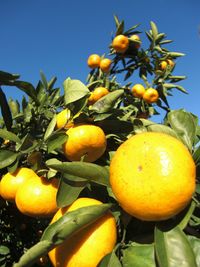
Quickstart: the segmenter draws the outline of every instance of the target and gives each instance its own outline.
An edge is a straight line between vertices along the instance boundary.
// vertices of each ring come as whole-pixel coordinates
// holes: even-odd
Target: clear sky
[[[169,97],[169,102],[172,109],[184,108],[198,116],[200,119],[200,66],[200,0],[153,0],[149,1],[145,0],[136,1],[132,0],[103,0],[99,1],[89,0],[75,0],[71,1],[65,0],[20,0],[16,1],[6,0],[0,0],[0,70],[16,73],[20,74],[22,80],[28,81],[36,85],[39,79],[39,73],[41,69],[46,75],[48,79],[55,75],[58,79],[56,85],[61,87],[64,80],[68,77],[85,82],[89,69],[86,64],[88,56],[92,53],[96,53],[101,54],[109,52],[108,47],[111,40],[112,33],[115,29],[113,14],[117,15],[120,19],[124,19],[126,28],[141,22],[140,30],[144,32],[150,28],[149,21],[154,21],[157,25],[160,32],[165,32],[169,39],[175,40],[173,44],[167,45],[170,50],[182,52],[187,55],[179,59],[175,71],[175,75],[186,75],[187,79],[179,84],[185,87],[190,95],[185,95],[174,90],[174,97]],[[3,88],[8,97],[11,96],[16,99],[21,97],[22,93],[16,88]],[[138,78],[133,75],[131,79],[133,83],[138,82]],[[140,36],[144,45],[146,37],[144,33]]]

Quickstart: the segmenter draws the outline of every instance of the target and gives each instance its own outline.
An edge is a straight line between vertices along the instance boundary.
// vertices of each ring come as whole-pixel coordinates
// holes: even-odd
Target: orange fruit
[[[106,149],[106,137],[103,131],[100,127],[94,125],[88,124],[82,124],[80,125],[75,125],[75,126],[71,128],[66,132],[68,136],[68,140],[64,143],[63,148],[64,153],[67,159],[68,159],[72,161],[80,161],[83,156],[85,156],[83,160],[87,162],[91,162],[95,161],[103,155]]]
[[[148,88],[143,95],[143,100],[148,103],[150,104],[153,103],[157,102],[157,101],[159,97],[158,91],[156,89],[152,88]]]
[[[93,69],[99,67],[101,61],[101,57],[97,54],[91,54],[88,58],[87,63],[89,67]]]
[[[160,69],[162,70],[166,70],[166,69],[169,64],[171,68],[174,66],[174,62],[170,59],[165,60],[167,61],[161,61],[160,65]]]
[[[145,89],[143,85],[141,84],[135,84],[132,88],[132,92],[133,96],[137,97],[138,98],[142,98],[145,92]]]
[[[139,49],[141,45],[141,41],[139,36],[135,34],[133,34],[130,38],[130,40],[134,42],[134,46],[138,49]]]
[[[0,193],[1,197],[8,201],[14,202],[15,200],[16,193],[21,186],[28,180],[32,177],[33,177],[37,176],[35,172],[31,169],[24,167],[20,167],[22,168],[18,168],[15,172],[11,173],[9,173],[9,172],[2,177],[0,184]]]
[[[105,58],[101,60],[100,64],[100,68],[102,71],[102,72],[106,73],[110,71],[110,69],[112,61],[110,59],[106,58]]]
[[[144,132],[131,137],[120,146],[115,153],[110,165],[110,183],[114,194],[117,200],[123,209],[131,215],[142,220],[151,221],[155,221],[164,220],[172,217],[184,209],[189,203],[195,190],[195,179],[196,171],[195,164],[191,155],[186,147],[177,139],[167,134],[155,132]]]
[[[165,70],[166,69],[168,65],[167,61],[161,61],[159,66],[160,66],[161,71],[162,70]]]
[[[95,88],[93,92],[91,94],[88,100],[89,105],[91,105],[98,101],[101,98],[109,93],[108,89],[104,87],[99,87]]]
[[[70,120],[71,115],[71,111],[70,110],[66,108],[66,109],[63,110],[57,114],[56,119],[56,128],[58,129],[63,128],[67,129],[73,126],[73,124],[72,120]]]
[[[113,39],[112,43],[112,47],[116,50],[115,51],[119,53],[123,53],[128,49],[129,45],[129,41],[128,37],[125,37],[127,36],[120,34],[122,35],[118,35]]]
[[[37,176],[26,181],[17,191],[15,200],[16,202],[17,207],[20,211],[22,213],[29,216],[34,217],[48,217],[53,215],[57,210],[58,209],[56,203],[56,196],[58,188],[58,181],[56,178],[52,179],[49,182],[46,178]]]
[[[115,245],[117,237],[116,224],[115,220],[111,213],[107,213],[90,225],[74,234],[60,245],[51,251],[49,253],[49,257],[54,267],[96,267],[101,260],[104,256],[112,251]],[[103,203],[95,199],[89,198],[79,198],[70,206],[65,208],[59,209],[55,215],[51,223],[56,221],[66,212],[72,211],[77,209],[83,207],[102,204]]]
[[[167,59],[168,66],[169,64],[172,68],[173,67],[175,63],[170,59]]]

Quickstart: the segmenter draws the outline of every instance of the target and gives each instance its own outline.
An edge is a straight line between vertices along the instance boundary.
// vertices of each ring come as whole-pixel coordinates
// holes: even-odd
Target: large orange
[[[129,40],[127,36],[120,34],[122,35],[118,35],[113,39],[112,43],[112,47],[116,50],[115,51],[119,53],[123,53],[128,49],[129,45]]]
[[[91,54],[88,58],[87,63],[89,67],[93,69],[99,67],[101,61],[101,57],[97,54]]]
[[[95,222],[90,225],[72,236],[59,246],[49,252],[49,256],[52,263],[54,267],[96,267],[100,261],[104,256],[112,251],[115,245],[117,236],[116,229],[116,223],[114,218],[111,213],[107,213],[100,218]],[[56,221],[66,212],[72,211],[77,209],[83,207],[102,204],[101,202],[95,199],[89,198],[79,198],[71,206],[64,208],[60,209],[55,215],[52,221],[52,223]]]
[[[154,221],[167,219],[177,214],[185,208],[189,203],[195,190],[195,184],[196,168],[192,157],[187,148],[177,139],[167,134],[155,132],[145,132],[133,136],[122,144],[115,153],[110,165],[110,181],[113,192],[121,207],[128,213],[142,220]]]
[[[85,156],[83,161],[91,162],[95,161],[103,155],[106,149],[106,137],[103,131],[100,127],[94,125],[88,124],[83,124],[79,125],[75,125],[75,126],[71,128],[66,132],[68,136],[68,140],[64,143],[63,148],[64,153],[67,158],[68,159],[72,161],[80,161],[83,156]]]
[[[17,208],[24,214],[33,217],[48,217],[53,215],[58,209],[56,203],[56,196],[58,188],[58,181],[55,177],[53,180],[48,181],[46,178],[37,176],[30,179],[23,184],[17,191],[15,200],[16,202]]]
[[[88,100],[88,103],[91,105],[98,101],[101,98],[109,93],[108,89],[104,87],[100,86],[102,87],[98,87],[94,89],[94,90],[91,94]]]
[[[33,177],[37,176],[35,172],[31,169],[24,167],[20,167],[22,168],[18,168],[15,172],[5,174],[1,180],[0,185],[0,194],[5,200],[13,202],[15,201],[15,198],[17,190],[28,180],[32,177]]]

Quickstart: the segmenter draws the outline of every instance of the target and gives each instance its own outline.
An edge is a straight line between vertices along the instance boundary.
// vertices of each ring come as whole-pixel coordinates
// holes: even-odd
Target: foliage
[[[176,75],[175,70],[178,59],[183,53],[170,51],[165,46],[173,41],[167,39],[165,33],[160,33],[155,23],[151,21],[150,30],[145,32],[149,43],[149,48],[137,47],[135,41],[130,41],[129,48],[123,53],[116,53],[110,44],[109,49],[109,55],[112,59],[111,71],[104,73],[98,67],[91,70],[87,78],[86,85],[79,81],[68,78],[63,83],[64,92],[55,86],[56,80],[54,76],[49,82],[41,72],[41,78],[36,86],[28,82],[19,80],[21,76],[0,71],[0,102],[2,118],[0,120],[0,168],[1,176],[9,171],[13,172],[18,166],[25,166],[31,168],[48,179],[56,176],[60,181],[57,197],[57,203],[59,207],[69,205],[80,196],[94,197],[107,204],[92,208],[83,208],[68,214],[49,227],[49,219],[30,218],[19,213],[14,204],[0,199],[1,208],[0,213],[0,266],[11,266],[14,262],[16,267],[29,266],[38,266],[39,258],[70,235],[99,217],[110,207],[116,219],[118,227],[118,242],[113,252],[108,255],[99,263],[99,267],[114,266],[152,266],[166,267],[181,266],[200,266],[199,252],[200,248],[200,234],[199,230],[200,222],[200,128],[197,117],[184,109],[174,110],[170,109],[167,99],[171,96],[174,88],[186,94],[185,89],[178,84],[185,76]],[[174,218],[161,222],[144,222],[128,215],[121,209],[115,199],[109,184],[109,165],[115,151],[129,136],[143,131],[154,131],[167,133],[181,140],[188,148],[193,156],[197,167],[197,188],[191,204],[182,212]],[[67,107],[71,112],[70,120],[75,124],[80,123],[89,123],[100,126],[106,134],[107,140],[107,149],[102,157],[93,163],[67,161],[62,150],[62,144],[67,141],[66,129],[56,129],[56,114]],[[133,96],[130,89],[131,80],[134,75],[138,75],[146,88],[153,87],[159,92],[159,99],[156,103],[148,104],[142,99]],[[126,31],[124,22],[115,17],[116,29],[115,36],[122,34],[129,38],[134,34],[140,34],[139,25],[134,26]],[[88,105],[88,99],[92,91],[99,86],[108,87],[109,93],[92,105]],[[8,85],[23,91],[25,95],[20,102],[13,99],[7,100],[4,91]],[[166,110],[166,114],[162,124],[154,123],[150,118],[159,113],[160,109]],[[175,63],[173,67],[169,66],[164,70],[159,69],[161,61],[171,59]],[[124,79],[124,85],[120,84],[117,80],[118,75],[122,75]],[[33,163],[29,159],[37,152],[39,156]],[[78,224],[73,225],[78,216]],[[44,266],[51,266],[49,262]]]

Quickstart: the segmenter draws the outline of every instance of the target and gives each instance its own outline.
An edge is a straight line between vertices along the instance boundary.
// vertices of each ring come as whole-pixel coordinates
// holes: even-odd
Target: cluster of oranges
[[[121,53],[121,54],[126,52],[130,46],[131,42],[137,50],[138,49],[139,49],[141,45],[141,41],[139,36],[135,34],[133,35],[129,38],[126,36],[122,34],[120,34],[115,37],[112,42],[112,47],[115,51],[117,53]],[[149,88],[145,89],[143,85],[139,84],[137,84],[132,87],[132,92],[133,96],[144,100],[146,103],[151,104],[156,102],[159,98],[159,94],[157,90],[153,88]],[[96,54],[91,54],[93,55],[90,55],[87,62],[89,67],[93,69],[94,68],[98,68],[98,67],[104,72],[109,72],[112,61],[111,60],[106,58],[102,59],[101,58],[100,56]],[[109,92],[108,88],[102,87],[98,87],[92,92],[88,100],[88,102],[91,106],[93,104],[102,97],[108,94]],[[166,69],[168,65],[173,66],[174,62],[171,59],[164,61],[161,62],[160,67],[162,70]]]
[[[53,215],[57,210],[56,200],[56,196],[58,188],[58,180],[55,178],[50,181],[43,177],[39,177],[33,170],[25,167],[20,167],[13,173],[8,173],[3,176],[0,183],[0,193],[1,197],[8,201],[15,203],[20,212],[26,215],[33,217],[48,217]]]
[[[135,84],[132,88],[131,90],[134,97],[136,97],[142,99],[146,102],[150,104],[153,103],[157,102],[157,101],[159,97],[158,91],[157,90],[153,88],[147,88],[146,90],[142,84]]]
[[[88,57],[88,62],[87,60],[88,65],[91,69],[98,68],[100,68],[102,72],[107,73],[110,71],[111,66],[112,62],[109,58],[105,58],[101,59],[101,57],[97,54],[93,54]]]
[[[155,132],[145,132],[132,136],[119,146],[110,162],[109,175],[109,182],[116,201],[123,210],[130,215],[145,221],[159,221],[168,219],[176,215],[186,207],[190,201],[195,190],[195,179],[196,173],[195,164],[189,151],[179,140],[167,134]],[[86,206],[101,205],[102,202],[93,198],[81,197],[70,205],[59,209],[56,200],[60,180],[55,178],[48,180],[44,177],[40,177],[31,169],[24,167],[20,167],[13,173],[8,173],[3,176],[0,183],[0,195],[7,201],[15,203],[17,207],[23,214],[34,217],[52,217],[51,224],[55,222],[66,213]],[[54,267],[64,267],[83,266],[93,267],[97,266],[103,257],[114,250],[117,239],[117,224],[113,214],[109,211],[93,223],[73,235],[49,252],[49,257]],[[66,108],[57,114],[56,123],[56,129],[65,129],[68,138],[62,147],[63,153],[68,161],[77,161],[94,162],[103,156],[107,148],[107,136],[100,127],[93,124],[75,124],[70,110]],[[129,38],[124,35],[117,35],[112,42],[112,48],[118,53],[125,53],[132,43],[137,50],[142,45],[138,35],[133,35]],[[141,84],[135,84],[131,90],[133,96],[143,100],[149,104],[157,102],[160,96],[155,88],[146,88]],[[106,73],[110,71],[112,61],[107,58],[102,58],[96,54],[92,54],[88,59],[88,66],[93,69],[100,68],[102,72]],[[96,87],[87,100],[91,106],[101,98],[110,93],[106,87]],[[174,62],[170,59],[161,62],[160,67],[163,70],[174,66]],[[28,160],[35,160],[31,156]]]

